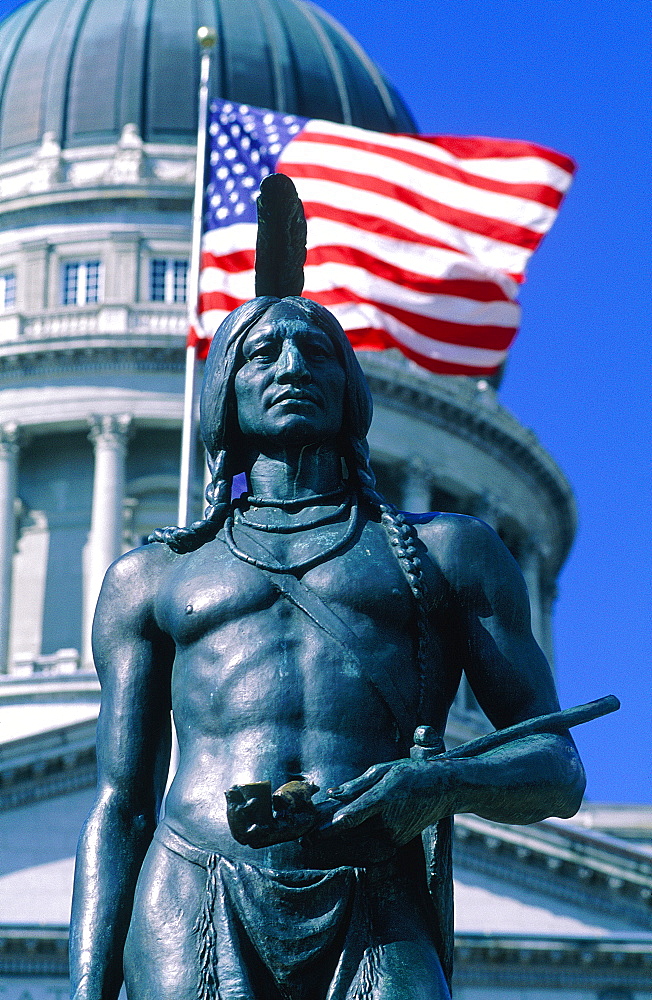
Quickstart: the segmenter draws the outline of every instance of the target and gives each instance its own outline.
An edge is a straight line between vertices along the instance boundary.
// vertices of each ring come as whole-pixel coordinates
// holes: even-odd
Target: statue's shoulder
[[[441,571],[454,590],[468,592],[480,589],[485,593],[511,578],[518,569],[513,558],[495,531],[480,519],[467,515],[448,513],[406,515],[406,519],[410,520],[433,561]]]
[[[475,517],[456,513],[434,512],[419,514],[406,512],[403,517],[413,525],[423,543],[443,553],[451,546],[475,549],[493,545],[500,540],[494,530],[484,522]]]
[[[102,587],[98,607],[109,607],[127,617],[142,613],[148,607],[153,607],[167,575],[180,557],[173,553],[167,545],[153,543],[143,545],[129,551],[118,558],[107,570]]]

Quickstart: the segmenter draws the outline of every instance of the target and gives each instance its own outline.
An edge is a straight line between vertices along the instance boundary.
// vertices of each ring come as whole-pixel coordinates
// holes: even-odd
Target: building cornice
[[[544,894],[575,905],[585,903],[589,909],[620,920],[627,912],[627,920],[652,933],[652,857],[615,839],[577,829],[551,820],[528,826],[513,826],[494,823],[471,815],[459,815],[455,821],[455,863],[461,869],[498,879],[502,882]]]
[[[557,551],[551,554],[555,564],[550,568],[555,575],[568,555],[577,527],[577,512],[571,486],[563,473],[530,429],[523,427],[498,401],[494,390],[487,384],[469,378],[431,375],[393,352],[363,352],[360,359],[375,401],[406,414],[418,414],[435,425],[465,440],[514,470],[521,477],[524,473],[533,479],[536,489],[546,494],[557,521],[559,543]]]
[[[96,776],[96,720],[92,719],[8,742],[0,746],[0,812],[95,785]]]
[[[177,337],[117,336],[110,337],[55,339],[22,345],[0,345],[0,389],[7,384],[15,384],[17,377],[88,371],[113,371],[122,370],[182,372],[185,353],[184,339]]]

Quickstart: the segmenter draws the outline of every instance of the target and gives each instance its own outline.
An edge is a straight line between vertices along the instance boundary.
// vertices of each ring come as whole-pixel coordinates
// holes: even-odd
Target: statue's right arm
[[[174,650],[172,640],[155,624],[154,593],[166,557],[164,546],[151,546],[128,553],[109,568],[103,584],[93,624],[93,652],[103,694],[97,732],[98,785],[95,801],[82,830],[77,853],[70,941],[71,996],[76,1000],[116,1000],[122,984],[122,955],[132,909],[136,881],[157,822],[168,771],[171,745],[170,682]]]

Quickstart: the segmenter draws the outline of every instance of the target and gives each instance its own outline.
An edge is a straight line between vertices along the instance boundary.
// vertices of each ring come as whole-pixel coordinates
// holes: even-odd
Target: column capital
[[[0,455],[14,455],[18,453],[20,445],[21,435],[21,430],[18,424],[14,421],[10,421],[0,425]]]
[[[534,535],[530,534],[521,538],[518,545],[518,558],[520,562],[525,563],[536,562],[541,563],[546,561],[550,555],[550,547],[548,541],[540,535]]]
[[[89,438],[94,445],[103,445],[111,447],[125,447],[131,432],[133,419],[130,414],[121,414],[117,415],[109,414],[107,415],[92,415],[89,419]]]
[[[432,475],[432,468],[421,455],[414,453],[408,456],[405,462],[405,468],[408,473],[424,479],[430,479]]]
[[[473,515],[479,519],[484,521],[497,531],[499,528],[504,516],[504,511],[498,496],[489,491],[487,491],[476,497],[473,503]]]

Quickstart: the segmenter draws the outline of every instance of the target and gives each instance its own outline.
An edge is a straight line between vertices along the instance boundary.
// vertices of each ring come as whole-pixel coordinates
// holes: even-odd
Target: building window
[[[150,261],[150,295],[151,301],[170,304],[179,303],[185,303],[187,298],[187,286],[189,265],[185,259],[175,259],[157,258]]]
[[[76,305],[80,306],[100,302],[100,286],[101,266],[99,260],[90,261],[65,263],[63,267],[62,282],[62,301],[64,305]]]
[[[0,274],[0,312],[4,312],[12,310],[15,306],[16,294],[16,278],[14,272],[5,272]]]

